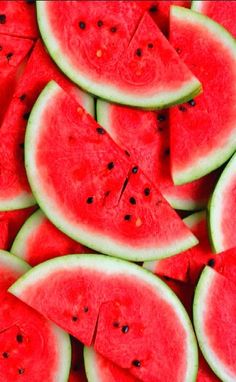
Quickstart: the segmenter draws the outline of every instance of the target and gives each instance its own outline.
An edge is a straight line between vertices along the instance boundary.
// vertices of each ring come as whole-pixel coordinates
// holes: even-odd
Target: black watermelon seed
[[[215,259],[211,258],[208,262],[207,264],[211,267],[214,267],[215,265]]]
[[[86,27],[86,26],[85,22],[81,21],[80,20],[79,25],[80,29],[84,30]]]
[[[23,342],[23,338],[22,334],[17,334],[16,339],[18,343],[22,343]]]
[[[13,55],[12,51],[11,53],[10,51],[6,56],[7,60],[10,60]]]
[[[5,24],[6,22],[6,15],[4,14],[0,14],[0,24]]]
[[[26,94],[22,94],[19,98],[22,102],[26,97]]]
[[[163,114],[158,114],[157,116],[157,120],[160,122],[162,122],[166,120],[166,116]]]
[[[89,309],[86,305],[83,309],[85,313],[87,313]]]
[[[186,107],[182,105],[180,105],[179,108],[180,111],[185,112],[187,111]]]
[[[76,316],[72,316],[72,321],[76,322],[78,319],[78,317]]]
[[[134,205],[136,204],[136,199],[133,197],[132,196],[129,200],[130,203]]]
[[[138,167],[136,166],[132,168],[132,173],[136,174],[138,171]]]
[[[126,150],[124,151],[127,156],[130,157],[130,153]]]
[[[114,322],[113,325],[113,327],[118,328],[119,326],[119,322]]]
[[[114,33],[117,31],[117,27],[111,27],[110,30],[113,34]]]
[[[18,373],[20,374],[24,374],[25,370],[24,368],[20,368],[19,370],[18,368]]]
[[[141,362],[138,360],[133,360],[132,363],[133,366],[137,367],[141,367]]]
[[[188,100],[188,104],[191,106],[195,106],[196,105],[196,101],[193,99],[189,101]]]
[[[97,25],[98,27],[102,27],[103,25],[103,21],[102,20],[98,20]]]
[[[129,329],[129,326],[127,325],[124,326],[123,325],[121,330],[124,334],[128,333]]]
[[[165,155],[168,156],[170,155],[170,148],[166,148],[164,152]]]
[[[149,196],[150,194],[150,188],[145,188],[144,191],[145,196]]]
[[[142,55],[142,51],[139,47],[136,51],[136,55],[139,57],[143,56]]]
[[[109,162],[107,166],[108,169],[110,170],[114,168],[114,163],[113,162]]]
[[[158,10],[156,5],[152,5],[149,9],[149,12],[154,13],[158,11],[156,10]]]
[[[105,130],[101,127],[99,127],[95,130],[97,130],[98,134],[102,135],[105,134]]]
[[[131,219],[131,215],[128,214],[124,216],[124,220],[129,221]]]
[[[3,358],[9,358],[9,353],[7,352],[3,352],[2,354]]]
[[[152,49],[154,46],[152,43],[148,43],[148,48]]]
[[[30,112],[25,113],[23,114],[23,118],[24,120],[28,120],[29,116],[30,116]]]
[[[88,203],[86,204],[92,204],[93,202],[93,197],[88,197],[86,202]]]

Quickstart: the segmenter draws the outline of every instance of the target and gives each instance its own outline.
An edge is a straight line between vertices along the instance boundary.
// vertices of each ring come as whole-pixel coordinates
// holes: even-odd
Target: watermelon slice
[[[42,37],[52,57],[60,68],[76,83],[88,91],[103,98],[124,104],[138,106],[144,108],[160,108],[189,100],[201,91],[201,84],[178,57],[178,55],[160,31],[148,13],[141,18],[143,12],[137,2],[85,1],[68,2],[54,1],[38,1],[37,6],[38,22]]]
[[[11,287],[9,291],[56,323],[88,346],[94,343],[94,349],[119,366],[128,370],[131,374],[145,382],[167,381],[186,382],[195,381],[197,369],[197,349],[190,321],[184,308],[174,293],[159,279],[135,264],[105,256],[89,255],[72,255],[49,260],[35,267]]]
[[[38,41],[28,62],[23,76],[17,88],[4,119],[1,129],[0,136],[0,153],[1,157],[0,170],[0,210],[4,211],[8,210],[24,208],[35,204],[35,200],[32,195],[25,172],[24,163],[24,142],[25,128],[30,111],[40,92],[50,79],[55,79],[67,91],[74,96],[86,108],[93,113],[93,101],[91,97],[84,93],[64,77],[54,64],[44,49],[40,41]]]
[[[235,320],[236,304],[236,285],[225,277],[209,267],[206,267],[201,276],[195,293],[193,313],[194,317],[194,323],[199,345],[206,360],[215,373],[222,381],[229,382],[234,382],[236,379],[236,365],[235,342],[236,324]]]
[[[216,0],[218,1],[210,0],[212,1],[207,0],[203,0],[199,1],[194,0],[192,3],[192,10],[202,13],[206,15],[222,25],[236,38],[236,22],[235,24],[236,16],[236,1],[224,1]]]
[[[36,265],[51,258],[68,254],[78,253],[91,253],[91,250],[87,248],[65,235],[60,231],[49,221],[41,210],[38,210],[26,221],[18,233],[14,241],[10,252],[19,257],[23,258],[26,262],[32,266]]]
[[[50,382],[66,382],[68,377],[71,354],[69,336],[34,310],[7,292],[7,290],[13,282],[30,268],[25,262],[5,251],[0,251],[0,271],[1,275],[0,284],[0,301],[1,305],[0,314],[0,381],[14,382],[23,380],[33,382],[37,382],[40,380]]]
[[[233,153],[236,148],[236,112],[235,108],[236,102],[236,48],[235,39],[221,26],[202,14],[180,7],[173,6],[171,12],[171,21],[170,40],[174,48],[179,52],[180,56],[202,83],[205,93],[188,103],[171,109],[170,116],[172,176],[175,184],[183,184],[199,178],[222,165]]]
[[[29,52],[33,45],[33,42],[30,40],[0,34],[0,74],[1,72],[0,81],[0,103],[1,107],[0,112],[0,125],[11,99],[14,92],[15,87],[24,67],[27,56]]]
[[[38,37],[38,29],[37,25],[35,8],[33,0],[0,0],[0,33],[21,37],[34,38]]]
[[[236,153],[229,162],[225,168],[217,184],[211,199],[210,208],[210,231],[211,235],[212,243],[216,252],[220,252],[236,246],[235,228],[236,220],[236,176],[235,172],[236,160]]]
[[[154,185],[158,186],[163,195],[174,208],[185,210],[201,209],[206,205],[215,185],[218,175],[215,171],[209,175],[198,180],[182,186],[174,186],[171,176],[170,167],[169,117],[168,110],[162,110],[158,112],[144,111],[123,106],[108,103],[104,101],[97,100],[97,120],[109,133],[114,140],[120,147],[129,152],[134,160],[138,162]]]
[[[159,192],[150,182],[135,163],[129,161],[127,156],[111,139],[104,129],[52,80],[40,95],[34,107],[29,120],[26,135],[25,159],[28,177],[35,196],[41,208],[49,219],[61,230],[74,239],[94,249],[111,255],[139,261],[170,256],[196,244],[196,240],[175,212],[167,203]]]
[[[123,382],[136,382],[140,381],[132,375],[125,369],[120,368],[115,364],[110,361],[97,352],[95,351],[93,347],[84,347],[84,354],[85,366],[88,382],[118,382],[116,381]]]

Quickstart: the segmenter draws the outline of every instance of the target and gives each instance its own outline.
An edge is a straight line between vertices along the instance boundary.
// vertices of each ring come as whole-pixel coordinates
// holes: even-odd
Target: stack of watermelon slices
[[[234,349],[236,330],[236,242],[234,231],[236,220],[235,178],[236,150],[236,45],[235,41],[236,3],[224,1],[96,1],[4,1],[0,1],[0,103],[0,153],[0,286],[0,381],[93,382],[231,382],[236,380],[236,353]]]

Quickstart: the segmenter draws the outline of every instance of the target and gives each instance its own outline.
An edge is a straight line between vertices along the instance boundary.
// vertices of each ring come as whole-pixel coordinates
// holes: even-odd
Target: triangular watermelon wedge
[[[26,63],[27,56],[34,43],[31,40],[9,36],[4,34],[0,34],[0,74],[1,72],[0,81],[0,106],[1,104],[0,113],[0,125],[1,123],[7,108],[13,95],[16,85],[20,77]]]
[[[141,19],[141,8],[133,2],[119,2],[101,1],[51,2],[39,1],[37,5],[38,20],[41,34],[51,56],[66,75],[83,88],[96,95],[112,101],[144,108],[162,108],[191,99],[201,91],[201,84],[181,60],[176,52],[166,39],[148,13],[145,13]]]
[[[97,251],[124,258],[140,261],[146,259],[155,259],[173,255],[196,244],[196,239],[179,217],[149,180],[142,172],[137,163],[132,162],[123,150],[118,147],[102,127],[71,97],[52,80],[45,88],[34,105],[27,127],[25,146],[25,160],[28,178],[38,203],[46,215],[58,228],[77,241]]]
[[[45,50],[40,40],[36,44],[32,53],[20,82],[17,87],[4,118],[0,132],[0,153],[1,157],[0,166],[0,211],[11,210],[24,208],[35,204],[35,200],[32,195],[25,172],[24,163],[24,141],[25,129],[31,109],[40,92],[50,79],[54,79],[80,102],[88,111],[93,112],[94,105],[92,97],[84,93],[64,76],[54,64]]]
[[[184,8],[174,6],[171,8],[170,41],[174,48],[178,51],[180,56],[202,83],[204,93],[191,102],[171,109],[170,115],[171,145],[172,177],[175,184],[183,184],[202,177],[220,166],[229,159],[236,149],[236,84],[236,47],[235,40],[231,34],[220,25],[204,15]]]

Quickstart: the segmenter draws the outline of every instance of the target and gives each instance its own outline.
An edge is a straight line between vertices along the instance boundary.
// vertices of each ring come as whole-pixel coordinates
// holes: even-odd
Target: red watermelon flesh
[[[218,1],[210,0],[212,1],[205,0],[201,1],[192,1],[192,10],[202,13],[206,15],[222,25],[235,37],[236,37],[236,1],[224,1],[216,0]]]
[[[83,352],[83,344],[78,341],[78,340],[71,336],[72,353],[71,368],[71,369],[68,382],[86,382],[87,380],[85,373],[84,367]]]
[[[158,186],[163,195],[174,208],[185,209],[199,209],[205,206],[214,188],[217,178],[217,171],[198,180],[182,186],[174,186],[171,176],[170,167],[169,117],[168,109],[156,112],[138,110],[119,105],[111,104],[98,100],[97,103],[97,118],[99,123],[104,126],[116,143],[122,148],[130,153],[133,159],[138,162],[146,174],[155,185]]]
[[[57,328],[34,310],[7,292],[10,285],[14,282],[25,272],[30,268],[26,264],[7,252],[0,251],[0,269],[1,273],[0,284],[0,301],[1,305],[0,314],[0,381],[15,382],[25,381],[38,382],[41,380],[52,382],[59,380],[60,373],[66,378],[65,370],[68,369],[68,365],[62,365],[63,362],[70,362],[69,356],[70,352],[65,348],[64,337],[67,342],[66,346],[70,347],[67,335],[63,333]]]
[[[11,248],[11,252],[15,255],[23,259],[32,266],[36,265],[51,258],[68,254],[90,253],[94,251],[71,239],[56,228],[39,209],[24,223],[15,239]]]
[[[35,105],[28,125],[26,143],[26,164],[28,176],[42,210],[57,227],[73,238],[90,247],[110,255],[132,259],[138,261],[146,259],[168,256],[179,250],[183,246],[191,246],[195,244],[195,239],[175,212],[164,199],[160,193],[146,177],[136,163],[131,161],[113,141],[103,128],[52,80],[45,89]],[[169,235],[169,225],[171,230]]]
[[[0,140],[0,154],[2,159],[0,165],[0,210],[8,210],[22,208],[35,204],[28,182],[25,171],[24,162],[24,143],[25,129],[31,109],[40,92],[50,79],[54,79],[58,81],[64,89],[77,98],[86,107],[90,98],[68,80],[64,76],[56,67],[44,49],[40,41],[38,41],[28,62],[24,73],[18,85],[8,109],[1,127]]]
[[[1,107],[0,112],[0,125],[11,99],[18,80],[20,76],[26,59],[29,52],[33,45],[33,42],[30,40],[0,34],[0,74],[1,72],[0,81],[0,103]]]
[[[174,280],[170,278],[163,276],[165,277],[161,277],[161,278],[173,291],[178,297],[184,306],[188,313],[191,318],[192,316],[192,307],[194,292],[194,285],[190,283],[178,281],[179,280]]]
[[[8,222],[5,220],[1,220],[0,218],[0,249],[7,249],[8,247],[8,239],[9,233]]]
[[[199,361],[199,368],[197,378],[197,382],[220,382],[220,379],[216,376],[208,365],[203,356],[201,355],[200,354]]]
[[[9,250],[17,234],[21,227],[24,223],[34,211],[35,211],[36,207],[29,207],[29,208],[18,210],[8,211],[4,212],[0,212],[0,223],[3,229],[4,235],[7,234],[7,237],[3,240],[2,245],[0,248],[1,249]]]
[[[0,33],[21,37],[34,38],[38,37],[39,32],[38,31],[36,16],[35,6],[33,0],[18,0],[20,1],[12,0],[0,0]]]
[[[179,58],[177,54],[147,12],[143,12],[138,2],[112,1],[85,1],[67,2],[56,1],[52,2],[37,2],[38,20],[42,36],[49,52],[60,68],[75,82],[88,91],[99,96],[121,103],[147,108],[163,108],[164,106],[175,104],[190,98],[201,91],[201,85]]]
[[[183,184],[199,178],[222,165],[235,151],[236,101],[236,68],[235,64],[236,50],[235,41],[231,35],[218,24],[205,16],[187,9],[173,6],[171,13],[171,19],[170,40],[174,48],[178,51],[180,56],[202,83],[204,92],[190,104],[185,104],[171,109],[170,117],[171,139],[171,156],[172,176],[175,184]]]

